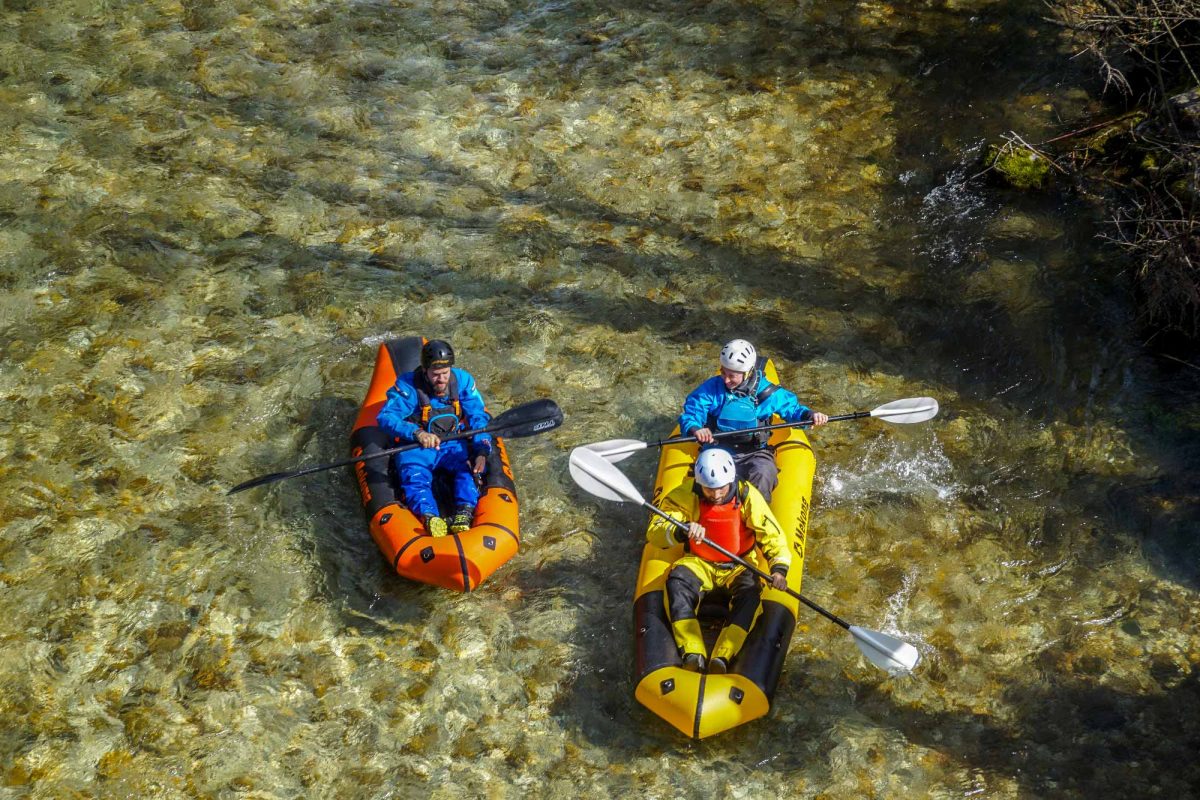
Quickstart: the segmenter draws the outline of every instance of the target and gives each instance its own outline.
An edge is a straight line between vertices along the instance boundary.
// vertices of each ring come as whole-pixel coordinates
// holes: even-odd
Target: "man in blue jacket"
[[[492,446],[490,433],[473,436],[469,448],[464,439],[441,441],[443,437],[466,430],[485,428],[490,420],[483,399],[470,373],[453,366],[456,358],[450,344],[441,340],[431,340],[422,347],[419,368],[398,376],[395,386],[388,390],[387,399],[377,418],[378,424],[400,442],[418,442],[422,448],[401,452],[395,456],[396,467],[408,507],[423,520],[428,533],[434,537],[463,532],[470,529],[479,495],[475,477],[483,472]],[[441,515],[432,488],[434,469],[448,470],[453,476],[455,511],[448,527]]]
[[[715,443],[713,434],[749,429],[769,424],[774,414],[786,422],[810,422],[815,427],[825,424],[829,417],[801,404],[794,393],[770,382],[764,377],[754,346],[744,339],[735,339],[726,344],[720,353],[720,374],[708,379],[689,394],[684,403],[678,426],[682,434],[694,436],[703,449]],[[773,449],[767,446],[770,431],[720,437],[720,445],[733,453],[739,478],[750,481],[769,502],[778,483],[778,472]]]

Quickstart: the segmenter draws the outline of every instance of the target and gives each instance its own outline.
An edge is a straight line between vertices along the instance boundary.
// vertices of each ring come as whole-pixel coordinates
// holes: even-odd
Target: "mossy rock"
[[[990,145],[984,159],[985,166],[991,167],[1010,185],[1019,189],[1028,189],[1043,188],[1047,183],[1051,166],[1048,160],[1027,149],[1008,146]]]
[[[1109,154],[1113,151],[1129,147],[1132,141],[1133,129],[1146,120],[1148,116],[1146,112],[1139,110],[1124,115],[1085,139],[1084,144],[1086,150],[1099,154]]]

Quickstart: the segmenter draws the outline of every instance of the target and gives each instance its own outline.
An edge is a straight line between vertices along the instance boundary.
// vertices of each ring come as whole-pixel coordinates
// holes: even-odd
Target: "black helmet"
[[[442,340],[430,340],[422,347],[420,361],[421,367],[426,370],[452,366],[455,362],[454,352],[449,343]]]

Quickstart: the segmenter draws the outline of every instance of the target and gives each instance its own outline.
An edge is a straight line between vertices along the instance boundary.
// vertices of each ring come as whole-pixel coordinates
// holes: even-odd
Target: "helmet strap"
[[[742,382],[731,390],[732,393],[753,396],[758,383],[758,370],[753,368],[746,373],[746,376]]]

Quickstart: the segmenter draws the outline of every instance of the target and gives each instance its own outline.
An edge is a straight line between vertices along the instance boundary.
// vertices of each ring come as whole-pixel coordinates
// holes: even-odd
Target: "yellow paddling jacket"
[[[742,497],[741,510],[744,524],[754,532],[758,546],[769,561],[771,567],[790,567],[791,555],[787,547],[786,538],[767,501],[754,486],[744,481],[738,481],[735,491]],[[659,506],[668,516],[685,524],[699,519],[701,499],[692,480],[686,480],[660,500]],[[653,515],[647,531],[647,542],[663,548],[673,547],[686,540],[686,533],[657,515]]]

